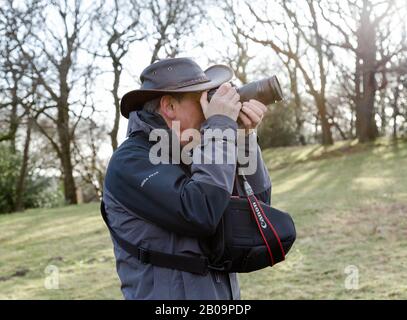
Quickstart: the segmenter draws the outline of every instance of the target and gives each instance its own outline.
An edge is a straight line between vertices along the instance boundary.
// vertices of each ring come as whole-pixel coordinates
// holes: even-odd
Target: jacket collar
[[[127,137],[131,136],[137,132],[141,132],[148,136],[153,129],[161,129],[166,130],[169,138],[169,157],[171,158],[173,150],[173,145],[172,141],[173,137],[172,130],[169,128],[164,119],[161,115],[157,113],[153,113],[143,110],[139,111],[134,111],[130,113],[129,118],[127,133]],[[181,162],[180,165],[187,175],[190,176],[189,166]],[[189,150],[190,154],[192,154],[192,150]],[[177,137],[177,142],[179,145],[179,141]]]
[[[153,129],[159,129],[170,130],[165,121],[161,115],[157,113],[153,113],[143,110],[139,111],[134,111],[130,113],[129,118],[127,132],[126,137],[130,136],[133,132],[142,131],[148,135]]]

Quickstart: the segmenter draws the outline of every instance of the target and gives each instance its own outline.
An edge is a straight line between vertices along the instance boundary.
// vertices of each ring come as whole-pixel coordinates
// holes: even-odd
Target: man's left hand
[[[256,100],[252,99],[247,102],[243,102],[242,108],[239,114],[238,119],[239,127],[244,128],[247,134],[251,133],[255,129],[256,129],[261,122],[268,108],[262,103]]]

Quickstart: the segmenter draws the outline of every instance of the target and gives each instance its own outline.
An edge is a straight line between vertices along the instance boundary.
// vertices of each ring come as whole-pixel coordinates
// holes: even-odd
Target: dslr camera
[[[254,99],[259,101],[266,105],[272,104],[278,101],[283,100],[283,94],[277,77],[274,74],[273,76],[263,79],[249,83],[240,87],[235,86],[232,82],[232,84],[236,89],[240,97],[240,102],[250,101],[250,99]],[[208,91],[208,103],[218,88],[215,88]]]

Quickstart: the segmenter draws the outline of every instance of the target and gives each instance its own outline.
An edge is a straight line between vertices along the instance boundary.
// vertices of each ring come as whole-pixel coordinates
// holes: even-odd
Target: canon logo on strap
[[[266,229],[267,227],[267,225],[262,215],[261,214],[260,210],[257,205],[257,202],[255,201],[252,202],[253,207],[255,210],[255,212],[259,220],[260,224],[263,229]]]

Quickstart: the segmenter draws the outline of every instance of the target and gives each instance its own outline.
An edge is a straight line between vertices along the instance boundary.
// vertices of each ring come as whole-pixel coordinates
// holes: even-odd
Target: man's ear
[[[162,114],[163,115],[167,118],[171,120],[174,120],[176,117],[175,110],[173,102],[173,98],[169,95],[165,95],[161,97],[160,102],[160,110]]]

